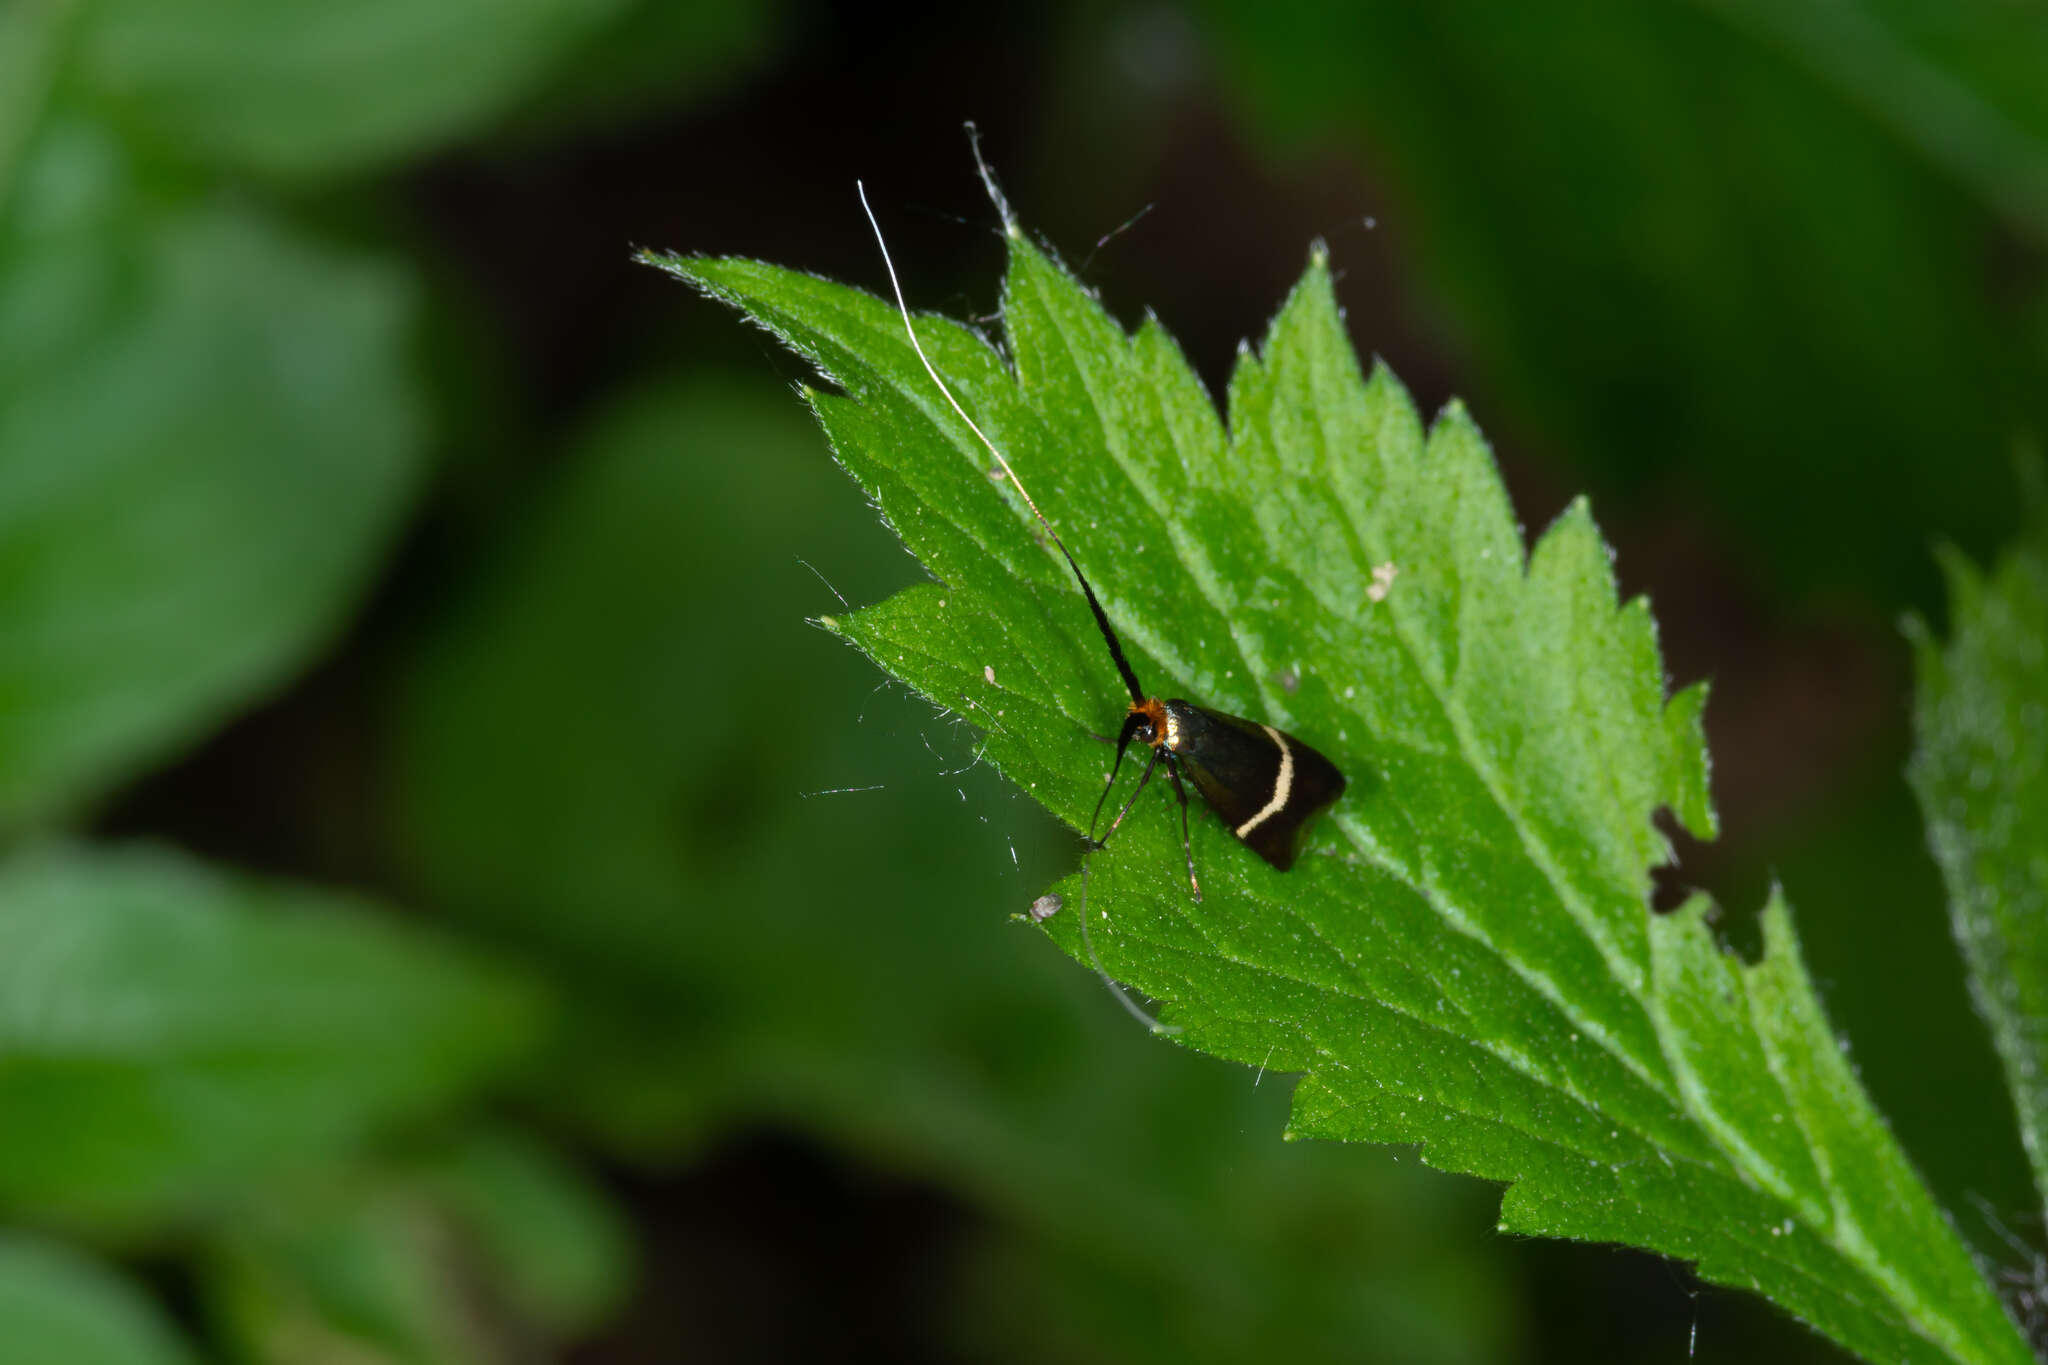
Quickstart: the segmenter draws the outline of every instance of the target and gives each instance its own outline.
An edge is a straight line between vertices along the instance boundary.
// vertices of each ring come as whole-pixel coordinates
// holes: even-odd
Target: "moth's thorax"
[[[1156,697],[1130,705],[1129,714],[1143,719],[1137,737],[1155,749],[1163,746],[1170,750],[1176,748],[1179,738],[1179,726],[1171,711]]]

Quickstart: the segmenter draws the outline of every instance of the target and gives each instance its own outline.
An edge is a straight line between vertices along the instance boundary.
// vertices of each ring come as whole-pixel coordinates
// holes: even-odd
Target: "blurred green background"
[[[1897,615],[1940,610],[1929,545],[1946,538],[1983,560],[2016,525],[2011,462],[2048,421],[2048,9],[2004,0],[1584,2],[833,7],[818,0],[12,0],[0,9],[0,1324],[0,1362],[634,1362],[679,1359],[1633,1361],[1818,1359],[1838,1356],[1769,1308],[1636,1252],[1497,1238],[1493,1189],[1420,1170],[1411,1152],[1280,1143],[1289,1083],[1192,1056],[1136,1031],[1094,981],[1013,920],[1078,847],[972,760],[972,735],[803,622],[918,580],[789,392],[803,367],[732,317],[627,261],[634,245],[752,255],[878,289],[884,280],[852,187],[865,177],[919,306],[987,319],[1003,251],[959,124],[974,118],[1020,212],[1127,322],[1155,309],[1215,388],[1324,238],[1360,353],[1384,355],[1429,409],[1462,394],[1496,444],[1526,526],[1589,491],[1627,590],[1652,595],[1674,679],[1707,677],[1721,844],[1687,847],[1670,884],[1714,891],[1738,943],[1773,878],[1795,903],[1813,970],[1875,1096],[1973,1243],[2012,1266],[1993,1216],[2039,1239],[1997,1069],[1967,1004],[1934,873],[1903,781],[1909,678]]]

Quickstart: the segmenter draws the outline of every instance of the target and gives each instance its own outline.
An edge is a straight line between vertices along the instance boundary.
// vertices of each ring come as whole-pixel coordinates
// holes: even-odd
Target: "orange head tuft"
[[[1166,742],[1169,731],[1169,721],[1164,704],[1158,698],[1151,698],[1144,701],[1133,703],[1129,708],[1128,714],[1143,717],[1145,723],[1137,736],[1156,749]]]

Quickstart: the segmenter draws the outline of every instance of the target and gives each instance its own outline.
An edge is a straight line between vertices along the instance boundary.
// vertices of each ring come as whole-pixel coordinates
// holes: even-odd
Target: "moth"
[[[1184,853],[1193,899],[1203,899],[1192,855],[1186,787],[1188,781],[1238,840],[1277,869],[1287,871],[1296,861],[1305,827],[1344,793],[1347,779],[1327,757],[1298,738],[1272,726],[1224,713],[1179,698],[1159,699],[1141,685],[1116,632],[1081,567],[998,448],[966,412],[927,357],[915,331],[886,243],[862,187],[859,196],[875,233],[910,343],[936,387],[991,455],[1074,574],[1131,700],[1116,737],[1116,758],[1090,821],[1089,847],[1100,850],[1125,819],[1157,771],[1164,768],[1180,806]],[[1133,743],[1150,751],[1138,782],[1099,838],[1094,832]]]

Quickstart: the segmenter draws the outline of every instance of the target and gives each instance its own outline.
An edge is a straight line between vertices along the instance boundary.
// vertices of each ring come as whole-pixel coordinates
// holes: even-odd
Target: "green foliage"
[[[1190,906],[1178,867],[1178,823],[1148,807],[1096,861],[1088,915],[1107,970],[1159,1000],[1186,1045],[1253,1064],[1299,1071],[1292,1134],[1421,1144],[1430,1163],[1509,1182],[1503,1228],[1641,1245],[1698,1261],[1704,1277],[1757,1289],[1872,1360],[2025,1361],[2027,1349],[1860,1089],[1819,1009],[1781,901],[1766,911],[1763,960],[1743,967],[1715,944],[1701,900],[1666,918],[1648,912],[1648,869],[1668,854],[1649,817],[1664,805],[1697,834],[1712,834],[1697,686],[1667,699],[1648,605],[1617,605],[1606,551],[1583,503],[1573,505],[1527,558],[1484,442],[1456,407],[1428,433],[1387,371],[1359,376],[1320,252],[1257,354],[1234,373],[1227,430],[1164,331],[1149,322],[1131,338],[1014,229],[1002,310],[1010,364],[966,327],[928,319],[919,337],[970,413],[1014,461],[1086,565],[1147,686],[1281,724],[1331,755],[1353,780],[1312,856],[1283,878],[1202,820],[1194,843],[1209,899]],[[827,623],[916,689],[982,728],[981,755],[1077,829],[1093,806],[1121,691],[1065,567],[988,472],[989,458],[923,373],[890,306],[854,291],[749,261],[645,258],[748,311],[844,390],[810,397],[839,457],[938,582]],[[1067,951],[1083,955],[1071,914],[1047,924]]]
[[[1479,1212],[1469,1196],[1404,1166],[1360,1166],[1333,1149],[1277,1144],[1286,1088],[1158,1048],[1122,1022],[1095,984],[1031,945],[1009,921],[1052,860],[1047,828],[1000,794],[965,742],[800,618],[833,598],[798,553],[849,595],[884,593],[911,568],[873,525],[847,525],[847,491],[794,403],[773,383],[729,377],[647,385],[598,418],[495,546],[401,689],[394,829],[406,842],[421,900],[452,907],[477,932],[524,944],[569,986],[569,1034],[534,1095],[637,1162],[670,1164],[724,1129],[756,1123],[794,1124],[971,1195],[993,1221],[930,1300],[940,1330],[975,1359],[1245,1360],[1278,1351],[1298,1360],[1493,1361],[1509,1350],[1513,1302],[1462,1227]],[[881,789],[804,797],[821,784]]]
[[[273,174],[328,174],[363,171],[487,127],[491,119],[531,88],[554,60],[627,7],[627,0],[446,0],[427,6],[411,0],[306,0],[282,5],[260,0],[113,0],[91,5],[74,41],[73,72],[78,85],[132,126],[184,154]]]
[[[240,1356],[253,1360],[344,1359],[393,1365],[478,1365],[513,1358],[586,1328],[617,1302],[630,1258],[614,1216],[579,1172],[527,1138],[492,1132],[467,1136],[402,1161],[354,1167],[252,1211],[220,1243],[206,1268],[209,1303]]]
[[[696,0],[684,5],[665,0],[629,0],[623,7],[613,6],[610,21],[572,48],[548,82],[520,107],[508,132],[558,142],[565,134],[621,122],[629,115],[672,111],[677,104],[713,96],[753,74],[787,29],[784,5],[773,0]]]
[[[191,1365],[193,1359],[153,1301],[102,1265],[58,1244],[16,1233],[0,1232],[0,1365],[70,1365],[77,1361],[98,1365]]]
[[[2048,503],[2035,465],[2030,533],[1985,576],[1954,551],[1943,556],[1950,587],[1951,640],[1944,648],[1921,621],[1911,621],[1919,687],[1915,705],[1919,747],[1910,771],[1947,884],[1953,928],[1970,971],[1973,995],[2000,1054],[2039,1196],[2048,1205],[2048,1066],[2041,1021],[2048,1016],[2048,772]]]
[[[547,1357],[616,1316],[635,1272],[629,1239],[587,1156],[634,1162],[633,1198],[733,1132],[767,1124],[940,1212],[943,1271],[901,1315],[974,1360],[1500,1362],[1557,1349],[1517,1281],[1567,1252],[1479,1237],[1492,1193],[1331,1142],[1275,1143],[1293,1105],[1293,1132],[1426,1140],[1429,1159],[1510,1179],[1509,1225],[1659,1245],[1765,1289],[1876,1353],[1913,1324],[2004,1344],[1983,1295],[1841,1065],[1775,907],[1758,967],[1720,956],[1699,919],[1641,916],[1655,804],[1710,824],[1692,693],[1667,709],[1646,613],[1614,609],[1600,539],[1580,508],[1544,540],[1531,578],[1479,437],[1456,411],[1427,439],[1389,376],[1359,386],[1314,280],[1232,389],[1229,433],[1156,325],[1131,342],[1039,258],[1020,257],[1005,311],[1025,385],[957,329],[930,333],[1094,572],[1156,686],[1300,727],[1354,777],[1304,868],[1278,879],[1205,820],[1196,833],[1211,904],[1183,913],[1170,807],[1148,803],[1094,870],[1097,944],[1204,1048],[1266,1067],[1262,1076],[1148,1039],[1014,916],[1075,847],[994,765],[1073,823],[1094,796],[1118,689],[1067,579],[868,299],[729,267],[844,342],[832,363],[867,403],[820,402],[849,463],[943,581],[855,614],[915,571],[855,505],[787,395],[729,372],[724,327],[661,328],[662,383],[590,390],[651,353],[618,306],[678,312],[619,258],[564,249],[548,213],[619,241],[669,233],[645,215],[732,198],[763,222],[798,194],[748,140],[850,90],[814,41],[748,92],[792,14],[741,0],[16,0],[0,17],[0,1219],[0,1360],[498,1365]],[[1886,595],[1932,526],[1977,551],[2003,509],[2004,469],[1974,456],[2044,412],[2040,32],[1996,6],[1787,9],[1737,0],[1659,11],[1274,4],[1216,16],[1242,43],[1204,54],[1280,126],[1370,144],[1388,245],[1412,243],[1500,401],[1494,421],[1584,460],[1593,487],[1669,489],[1720,552]],[[2028,1109],[2027,982],[2025,727],[2023,600],[1958,567],[1958,643],[1927,658],[1925,789],[1972,945]],[[1930,1018],[1942,981],[1861,970],[1815,911],[1821,885],[1917,972],[1935,889],[1899,791],[1892,823],[1778,827],[1737,856],[1786,871],[1821,975],[1895,1116],[1905,1090],[1982,1152],[1998,1147],[1951,1094],[1998,1089]],[[1067,27],[1044,104],[990,134],[1053,220],[1093,224],[1252,177],[1289,200],[1285,166],[1216,156],[1166,194],[1142,163],[1191,125],[1172,92],[1190,32],[1147,6]],[[969,19],[930,46],[860,21],[829,45],[931,90],[933,68],[983,70]],[[799,618],[820,612],[954,713],[943,717]],[[857,248],[829,219],[779,219],[793,253]],[[374,899],[250,877],[225,858],[378,888]],[[1218,300],[1266,286],[1196,274],[1162,250],[1149,266]],[[814,184],[869,136],[853,121],[802,164]],[[538,344],[530,321],[571,298],[575,340]],[[708,152],[667,176],[645,154],[678,141]],[[1911,1039],[1874,1057],[1869,1001]],[[664,117],[709,90],[736,96],[694,124]],[[173,834],[208,859],[128,841]]]
[[[399,929],[333,892],[251,883],[166,852],[50,847],[16,852],[0,868],[0,1211],[132,1238],[232,1209],[254,1189],[313,1171],[386,1131],[444,1111],[499,1076],[533,1044],[538,1022],[532,988],[423,935]]]
[[[283,679],[328,638],[375,568],[420,479],[423,435],[420,393],[401,365],[415,299],[408,279],[385,263],[311,241],[259,210],[227,199],[159,195],[102,127],[58,116],[32,146],[0,232],[0,601],[8,645],[0,655],[0,828],[59,817],[193,740]]]
[[[67,88],[153,151],[235,170],[299,179],[360,175],[436,151],[449,142],[491,133],[509,121],[552,133],[596,115],[652,104],[731,78],[771,33],[775,6],[696,0],[686,6],[643,0],[306,0],[282,5],[250,0],[30,0],[64,45]]]
[[[437,1192],[494,1275],[508,1287],[508,1300],[535,1330],[558,1340],[590,1330],[618,1305],[628,1281],[632,1255],[620,1217],[582,1168],[525,1133],[512,1130],[471,1134],[423,1164],[419,1178]]]

